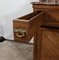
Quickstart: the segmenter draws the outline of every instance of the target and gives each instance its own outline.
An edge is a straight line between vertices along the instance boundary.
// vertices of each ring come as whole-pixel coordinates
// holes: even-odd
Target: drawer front
[[[13,23],[14,35],[14,39],[15,41],[26,42],[26,40],[25,40],[27,36],[25,35],[28,34],[28,32],[27,34],[29,26],[27,22],[19,21],[15,21],[14,19]],[[18,29],[19,32],[16,32]],[[21,31],[19,31],[20,29]],[[26,32],[23,32],[24,31]],[[15,31],[15,30],[16,30],[16,31]]]
[[[38,26],[40,26],[44,20],[44,13],[43,12],[39,12],[37,13],[33,12],[33,13],[27,15],[17,19],[13,21],[13,29],[15,30],[16,28],[16,31],[19,31],[17,32],[14,31],[14,40],[16,41],[25,42],[29,42],[31,38],[35,35],[36,31],[38,28]],[[23,32],[24,31],[26,32]],[[21,37],[21,35],[22,35],[22,36]]]
[[[46,23],[44,24],[52,26],[57,26],[55,27],[59,26],[59,12],[47,12],[45,15],[45,17]]]
[[[46,16],[47,19],[45,20],[48,20],[50,22],[59,22],[59,12],[48,12],[47,11]]]
[[[55,11],[53,12],[59,11],[59,6],[54,5],[56,6],[53,5],[46,5],[48,6],[44,6],[45,11]]]
[[[54,5],[50,5],[38,4],[33,4],[33,6],[34,10],[38,9],[38,11],[42,10],[41,11],[43,10],[44,11],[55,11],[53,12],[59,11],[59,6]]]
[[[26,30],[28,29],[28,23],[27,22],[19,21],[15,21],[14,19],[13,24],[13,28],[18,29],[20,28]],[[17,19],[16,18],[16,20],[17,20]]]

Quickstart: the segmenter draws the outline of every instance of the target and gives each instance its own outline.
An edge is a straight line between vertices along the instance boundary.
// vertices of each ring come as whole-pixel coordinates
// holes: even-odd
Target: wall
[[[33,11],[32,7],[31,2],[35,1],[39,1],[37,0],[0,0],[0,36],[4,36],[6,39],[12,39],[13,41],[13,21],[12,23],[13,19],[15,19],[21,16],[28,14]]]

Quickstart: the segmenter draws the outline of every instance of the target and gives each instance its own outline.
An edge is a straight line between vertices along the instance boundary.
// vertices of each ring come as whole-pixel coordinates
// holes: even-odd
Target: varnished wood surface
[[[46,21],[55,22],[59,22],[59,12],[55,11],[57,12],[49,12],[45,13],[48,15],[46,15],[49,20]]]
[[[48,10],[53,11],[59,11],[59,5],[51,4],[42,4],[35,2],[31,4],[33,4],[34,11],[38,11],[36,10],[43,11],[50,11]]]
[[[59,27],[59,12],[55,11],[57,12],[46,12],[45,17],[45,24],[51,26]]]
[[[47,30],[44,31],[43,29],[42,34],[42,38],[41,51],[41,55],[40,60],[59,60],[59,32],[55,31]]]

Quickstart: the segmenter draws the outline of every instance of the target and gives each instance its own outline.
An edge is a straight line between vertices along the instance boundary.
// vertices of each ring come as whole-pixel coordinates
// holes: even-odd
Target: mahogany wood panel
[[[48,29],[49,30],[44,30],[43,28],[42,34],[42,38],[41,49],[41,53],[40,60],[59,60],[59,32],[50,30]]]

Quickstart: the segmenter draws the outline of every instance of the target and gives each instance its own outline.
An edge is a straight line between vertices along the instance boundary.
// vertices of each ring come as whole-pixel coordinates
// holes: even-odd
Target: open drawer
[[[42,23],[44,19],[44,13],[39,11],[37,11],[32,13],[31,13],[25,16],[18,18],[14,20],[13,21],[14,36],[14,39],[15,41],[26,42],[26,43],[30,41],[30,40],[35,34],[39,24],[39,27]]]

